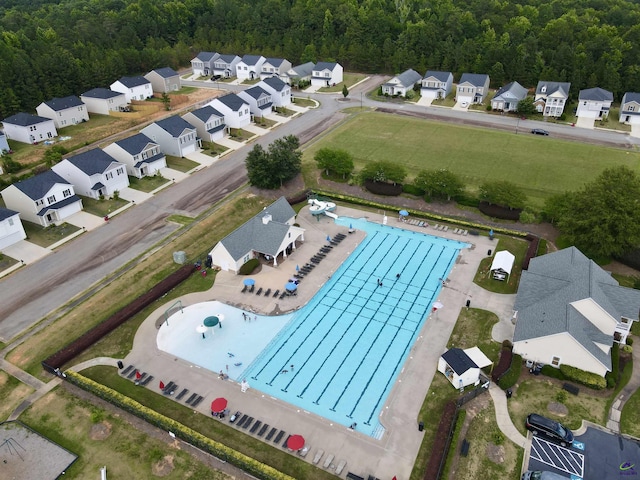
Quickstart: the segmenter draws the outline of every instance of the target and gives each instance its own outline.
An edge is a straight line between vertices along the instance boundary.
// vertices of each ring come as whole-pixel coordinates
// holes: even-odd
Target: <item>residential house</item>
[[[262,70],[262,66],[266,60],[265,57],[258,55],[244,55],[236,67],[238,81],[258,79]]]
[[[275,76],[276,77],[281,77],[285,75],[292,68],[292,64],[288,60],[280,58],[266,58],[264,63],[262,65],[260,74],[260,78],[264,80],[264,79]]]
[[[158,143],[154,142],[144,134],[140,133],[113,143],[105,147],[104,151],[112,157],[125,165],[128,174],[137,178],[154,175],[163,168],[167,167],[165,154],[162,152]]]
[[[14,140],[23,143],[32,144],[51,139],[58,136],[54,121],[48,118],[22,112],[11,116],[3,120],[4,132],[8,140]]]
[[[214,142],[223,138],[226,125],[224,115],[211,106],[207,105],[187,113],[181,117],[195,127],[198,135],[202,139],[207,142]]]
[[[613,101],[613,93],[598,87],[580,90],[578,100],[578,105],[576,113],[576,117],[583,118],[600,119],[607,118]]]
[[[528,90],[522,86],[517,81],[513,81],[504,86],[497,91],[494,97],[491,101],[491,106],[493,110],[508,112],[517,112],[519,102],[527,97]]]
[[[313,67],[311,78],[311,85],[319,87],[327,87],[338,84],[343,82],[343,68],[339,63],[333,62],[319,62]]]
[[[220,55],[215,52],[200,52],[195,58],[191,60],[193,75],[202,76],[207,76],[212,75],[213,71],[213,63],[215,59]]]
[[[213,265],[223,270],[237,273],[246,262],[254,258],[263,257],[273,262],[273,266],[277,266],[279,260],[284,260],[296,248],[299,243],[304,241],[304,229],[295,225],[295,212],[284,197],[280,198],[218,242],[209,255]]]
[[[243,91],[238,92],[238,96],[247,102],[249,105],[251,113],[256,117],[264,117],[272,113],[272,107],[273,103],[271,94],[261,87],[257,85]]]
[[[453,84],[453,75],[451,72],[447,72],[428,70],[421,81],[421,89],[420,93],[422,97],[434,99],[445,99],[451,92]]]
[[[250,124],[251,122],[251,115],[249,103],[237,95],[232,93],[213,99],[208,105],[212,106],[213,108],[224,115],[226,127],[229,129],[240,129]]]
[[[86,106],[88,112],[98,114],[107,115],[112,111],[119,112],[128,110],[128,104],[127,99],[124,93],[114,91],[110,89],[102,88],[95,88],[82,94],[80,98]]]
[[[26,233],[19,216],[19,212],[5,208],[0,208],[0,250],[1,250],[26,238]]]
[[[137,76],[135,77],[122,77],[118,80],[110,85],[111,90],[125,94],[128,103],[134,100],[141,101],[153,97],[153,91],[151,82],[142,76]]]
[[[60,129],[65,127],[83,122],[88,121],[89,117],[87,109],[83,102],[76,96],[70,96],[62,98],[56,98],[42,103],[36,107],[37,114],[43,117],[52,119],[56,128]]]
[[[263,80],[256,85],[262,88],[270,94],[275,107],[287,107],[291,102],[291,86],[278,77],[270,77]]]
[[[537,111],[544,114],[542,116],[557,117],[561,116],[569,97],[570,83],[566,82],[559,82],[539,81],[536,89],[534,103]]]
[[[238,55],[232,54],[221,54],[213,60],[213,65],[212,76],[218,76],[224,78],[230,78],[236,76],[237,72],[237,65],[240,63],[241,59]]]
[[[482,104],[487,96],[489,89],[490,79],[488,75],[482,74],[464,73],[461,78],[457,86],[456,97],[456,102],[460,103],[475,104]]]
[[[147,80],[151,82],[153,92],[162,93],[174,92],[180,90],[181,86],[180,76],[176,71],[169,67],[163,67],[151,71],[144,76]]]
[[[312,73],[316,63],[308,62],[303,64],[296,66],[288,70],[285,74],[281,76],[281,79],[290,85],[298,85],[302,81],[309,81],[310,83]]]
[[[446,351],[439,359],[437,368],[455,388],[462,389],[470,385],[479,385],[481,378],[481,369],[490,366],[493,362],[477,347],[467,348],[469,349],[452,348]],[[483,381],[488,382],[488,378],[484,377]]]
[[[95,199],[99,199],[103,197],[112,197],[116,191],[119,192],[130,185],[125,166],[100,148],[95,148],[85,152],[65,158],[52,167],[53,171],[71,183],[78,194]]]
[[[522,273],[514,307],[516,323],[513,342],[513,352],[528,360],[557,367],[564,364],[603,376],[612,369],[611,350],[614,341],[624,344],[634,321],[638,320],[640,304],[640,291],[620,286],[614,278],[574,247],[571,247],[532,259],[527,270]]]
[[[0,156],[12,150],[10,148],[9,146],[7,138],[3,131],[0,131]]]
[[[408,91],[413,91],[414,86],[422,79],[422,76],[417,72],[411,69],[409,69],[404,72],[394,77],[382,85],[382,93],[387,95],[396,96],[406,96]]]
[[[640,93],[630,92],[626,92],[623,97],[621,103],[619,121],[626,124],[636,125],[640,124]]]
[[[195,127],[178,115],[175,115],[170,117],[157,121],[143,128],[141,132],[160,145],[162,151],[166,154],[178,157],[184,157],[194,152],[201,147],[201,141],[198,137]]]
[[[1,194],[5,202],[6,207],[20,213],[22,219],[45,227],[62,222],[70,216],[82,210],[82,200],[75,193],[73,185],[68,182],[52,170],[48,170],[42,173],[14,183],[3,190]]]

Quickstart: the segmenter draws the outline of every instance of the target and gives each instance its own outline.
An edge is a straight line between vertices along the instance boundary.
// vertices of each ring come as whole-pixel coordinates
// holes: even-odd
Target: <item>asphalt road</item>
[[[82,235],[36,263],[25,267],[0,281],[0,341],[7,342],[86,290],[169,235],[176,227],[164,220],[173,213],[197,215],[246,182],[244,160],[249,146],[226,156],[221,161],[158,193],[151,199],[115,217],[102,227]],[[382,75],[373,77],[352,89],[348,99],[343,99],[341,94],[331,95],[314,94],[308,95],[321,101],[320,106],[279,127],[256,141],[265,147],[276,139],[289,134],[297,135],[304,144],[326,131],[345,117],[339,109],[362,106],[396,113],[461,124],[515,131],[528,134],[531,129],[542,126],[540,122],[516,120],[510,117],[468,112],[459,112],[449,109],[370,101],[364,94],[383,81]],[[554,137],[625,147],[640,144],[640,140],[615,132],[584,130],[569,126],[543,123],[543,127]],[[234,90],[242,87],[228,87]]]

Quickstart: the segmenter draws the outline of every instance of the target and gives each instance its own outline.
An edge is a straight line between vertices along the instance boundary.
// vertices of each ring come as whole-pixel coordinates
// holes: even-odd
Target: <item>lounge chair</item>
[[[269,425],[268,424],[264,424],[260,430],[257,434],[258,437],[262,437],[266,431],[269,427]]]
[[[447,232],[448,230],[448,226],[444,226],[444,231]]]
[[[247,291],[248,287],[247,285],[244,285],[243,290],[242,288],[241,293],[245,293]]]
[[[189,390],[185,388],[177,395],[176,400],[182,400],[183,397],[187,394]]]
[[[286,297],[286,292],[284,291],[280,294],[279,298],[280,300],[284,299],[285,295]]]
[[[127,376],[128,379],[133,379],[133,378],[138,371],[138,370],[134,368]]]
[[[194,408],[202,401],[204,397],[203,396],[199,396],[192,402],[191,406]]]
[[[286,433],[284,430],[280,430],[280,431],[277,435],[273,441],[275,444],[279,444],[279,443],[282,439]]]
[[[255,284],[253,286],[252,284],[249,290],[249,293],[253,293],[255,288]]]
[[[280,292],[279,290],[276,290],[273,295],[274,298],[278,296]]]
[[[154,376],[152,375],[148,375],[144,380],[139,383],[140,386],[147,386],[154,378]]]
[[[291,436],[292,435],[288,435],[282,443],[282,448],[288,448],[287,445],[288,445],[288,441]]]
[[[269,432],[265,438],[267,441],[271,440],[271,439],[278,430],[276,427],[273,427]]]
[[[324,450],[320,449],[315,452],[314,457],[312,463],[314,464],[318,464],[324,454]]]
[[[163,393],[165,394],[176,384],[172,381],[169,382],[169,383],[165,385],[164,389],[162,389]]]
[[[262,424],[262,422],[258,420],[254,424],[251,428],[250,431],[250,433],[254,434]]]
[[[336,475],[340,476],[343,470],[347,463],[345,460],[340,460],[336,468],[336,472],[335,470]]]
[[[134,367],[133,365],[130,365],[119,373],[121,373],[121,375],[125,376],[130,373],[131,370],[135,368]]]
[[[249,417],[242,427],[242,428],[246,430],[252,423],[254,419],[254,417]]]
[[[262,294],[263,288],[261,287],[257,290],[256,295],[258,295],[258,296]]]
[[[298,451],[298,455],[303,458],[307,455],[310,449],[308,446],[304,446],[304,448]]]
[[[265,291],[264,296],[268,297],[270,295],[271,291],[271,289],[269,288]]]
[[[333,454],[329,454],[325,460],[326,461],[323,464],[324,469],[329,468],[334,458],[334,456]]]
[[[243,415],[239,422],[237,424],[238,427],[242,427],[242,426],[246,421],[249,417],[246,413],[245,415]]]
[[[463,235],[463,236],[467,236],[468,234],[468,230],[464,230]]]
[[[439,224],[436,224],[432,227],[436,230],[438,230],[440,226]]]
[[[185,403],[189,405],[196,399],[198,395],[197,393],[193,393]]]

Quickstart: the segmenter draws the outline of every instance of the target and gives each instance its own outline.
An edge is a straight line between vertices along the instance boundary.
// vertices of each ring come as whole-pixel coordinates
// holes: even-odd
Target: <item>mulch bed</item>
[[[511,365],[512,361],[513,354],[511,348],[503,348],[501,351],[500,358],[498,364],[494,369],[492,373],[492,380],[497,383],[501,376],[508,371]]]
[[[445,405],[441,415],[435,440],[431,451],[431,455],[425,471],[424,480],[437,480],[440,466],[443,459],[447,452],[447,448],[449,444],[449,434],[453,421],[455,420],[456,408],[455,402],[451,401]]]

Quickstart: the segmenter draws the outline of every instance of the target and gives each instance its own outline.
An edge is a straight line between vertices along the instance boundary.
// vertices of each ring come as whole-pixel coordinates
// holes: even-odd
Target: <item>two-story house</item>
[[[37,114],[43,117],[52,119],[56,128],[59,129],[82,122],[88,121],[89,117],[87,109],[83,102],[76,96],[69,96],[62,98],[56,98],[42,103],[36,107]]]
[[[232,54],[219,54],[213,61],[213,65],[212,76],[218,76],[224,78],[228,78],[235,77],[237,73],[237,65],[240,63],[241,59],[238,55]]]
[[[127,110],[128,103],[124,93],[114,91],[110,89],[102,88],[95,88],[83,93],[80,97],[81,101],[85,104],[88,112],[98,114],[107,115],[112,111],[118,112]]]
[[[539,81],[535,91],[534,105],[537,111],[544,114],[542,116],[557,117],[561,116],[569,97],[570,83],[566,82],[561,82]]]
[[[292,68],[292,64],[288,60],[280,58],[266,58],[264,63],[262,65],[260,74],[260,78],[264,80],[265,79],[272,76],[281,77],[285,75]]]
[[[318,87],[329,87],[343,82],[343,68],[339,63],[333,62],[318,62],[313,68],[311,78],[311,85]]]
[[[151,82],[153,92],[162,93],[174,92],[180,90],[181,86],[180,77],[176,71],[169,67],[165,67],[152,70],[143,77]]]
[[[10,152],[11,149],[10,149],[7,138],[3,131],[0,130],[0,156],[1,156],[6,153]]]
[[[137,76],[135,77],[122,77],[118,80],[110,85],[111,90],[125,94],[128,103],[134,100],[144,100],[153,97],[153,91],[151,82],[142,76]]]
[[[78,194],[95,199],[106,197],[112,197],[115,191],[119,192],[130,185],[124,164],[119,162],[100,148],[95,148],[85,152],[65,158],[52,167],[53,171],[71,183]]]
[[[453,82],[453,74],[450,72],[428,70],[425,74],[421,81],[421,88],[420,93],[422,97],[429,98],[433,100],[446,98],[451,93]]]
[[[291,86],[279,78],[277,77],[270,77],[263,80],[259,83],[257,85],[266,91],[271,94],[272,102],[275,107],[287,107],[291,102]]]
[[[490,81],[489,76],[485,74],[464,73],[461,78],[458,84],[456,94],[456,102],[462,104],[482,104],[488,94]]]
[[[243,56],[240,62],[238,62],[236,69],[238,81],[251,80],[258,79],[262,70],[262,66],[266,60],[262,55],[250,55],[248,54]]]
[[[139,178],[147,176],[152,176],[167,166],[165,154],[161,150],[160,145],[141,133],[137,134],[115,142],[105,147],[104,151],[112,157],[126,166],[127,174]]]
[[[302,81],[309,81],[310,83],[312,73],[316,63],[308,62],[303,64],[295,66],[288,70],[285,74],[281,76],[281,79],[290,85],[298,85]]]
[[[178,157],[184,157],[194,152],[201,147],[201,141],[197,134],[196,128],[178,115],[176,115],[157,121],[143,128],[140,132],[159,144],[163,152],[166,154]]]
[[[256,117],[264,117],[272,113],[272,106],[273,104],[271,94],[259,86],[255,86],[240,92],[238,92],[238,96],[247,102],[249,105],[251,113]]]
[[[414,86],[423,78],[419,73],[412,69],[409,69],[404,72],[397,75],[382,85],[382,93],[386,95],[397,96],[406,96],[408,91],[413,91]]]
[[[8,140],[14,140],[23,143],[32,144],[51,139],[58,136],[54,121],[48,118],[22,112],[11,116],[3,120],[4,132]]]
[[[1,193],[7,208],[19,212],[24,220],[46,227],[50,225],[62,222],[70,216],[82,210],[82,200],[75,193],[73,185],[68,182],[52,170],[48,170],[35,176],[16,182],[4,189]]]
[[[520,101],[527,97],[528,90],[515,81],[513,81],[504,86],[497,91],[494,97],[491,101],[491,106],[493,110],[508,112],[516,112],[518,109],[518,105]]]
[[[1,250],[26,238],[26,233],[19,216],[19,212],[5,208],[0,208],[0,250]]]
[[[212,75],[213,69],[213,61],[218,57],[218,53],[214,52],[203,52],[198,53],[196,57],[191,60],[192,70],[194,75],[201,76],[207,76]]]
[[[598,87],[580,90],[578,100],[578,105],[576,115],[579,118],[602,119],[607,118],[613,101],[613,93]]]
[[[195,127],[198,135],[202,139],[207,142],[214,142],[223,138],[226,125],[225,124],[225,116],[210,105],[207,105],[203,107],[189,112],[181,117]]]
[[[251,114],[249,104],[242,98],[235,94],[228,94],[223,96],[215,98],[208,104],[224,115],[226,125],[228,129],[239,129],[243,128],[251,123]]]
[[[632,92],[626,92],[623,96],[620,109],[619,120],[621,123],[625,123],[633,125],[640,125],[640,93]]]

